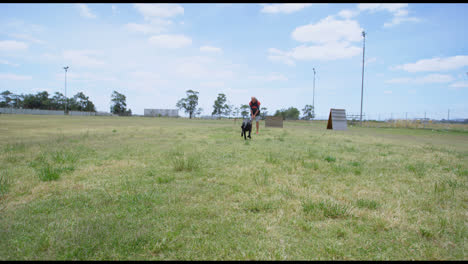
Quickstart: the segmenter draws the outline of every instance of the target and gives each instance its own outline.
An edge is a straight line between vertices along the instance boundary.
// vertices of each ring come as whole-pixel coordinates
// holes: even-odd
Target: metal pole
[[[448,116],[447,121],[449,121],[450,111],[448,108]]]
[[[423,124],[423,128],[425,128],[426,118],[426,112],[424,112],[424,117]]]
[[[313,119],[315,119],[315,107],[314,102],[315,86],[315,74],[316,76],[315,68],[313,68],[314,75],[313,84],[313,114],[312,112],[313,116]]]
[[[407,113],[406,111],[405,115],[406,127],[408,127]]]
[[[67,114],[67,100],[68,102],[67,95],[67,71],[69,67],[67,65],[65,68],[64,66],[65,72],[65,114]]]
[[[363,99],[363,91],[364,73],[364,67],[365,49],[365,35],[366,35],[365,31],[362,31],[363,41],[363,54],[362,71],[362,79],[361,96],[361,105],[360,122],[361,127],[362,125],[362,117]]]

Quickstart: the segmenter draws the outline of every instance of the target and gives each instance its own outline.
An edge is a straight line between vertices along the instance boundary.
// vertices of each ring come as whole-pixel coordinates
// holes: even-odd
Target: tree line
[[[72,97],[68,98],[58,91],[51,95],[46,91],[38,92],[35,94],[15,94],[7,90],[0,93],[0,107],[7,108],[37,109],[44,110],[56,110],[65,111],[65,105],[68,112],[69,111],[77,111],[96,112],[96,108],[93,102],[83,92],[79,92]],[[118,115],[127,116],[132,114],[131,109],[126,109],[126,96],[114,90],[111,96],[111,103],[110,112]]]
[[[97,112],[94,103],[83,92],[79,92],[72,97],[68,98],[58,91],[51,95],[46,91],[39,92],[35,94],[22,94],[18,95],[6,90],[0,94],[0,107],[7,107],[29,109],[54,110],[65,110],[65,104],[68,111],[78,111]],[[246,104],[242,104],[238,107],[228,104],[226,94],[219,93],[213,105],[212,115],[218,118],[225,117],[239,117],[248,118],[250,115],[250,106]],[[175,106],[189,114],[189,118],[200,116],[204,109],[198,107],[199,92],[192,90],[186,90],[186,97],[181,99],[176,104]],[[127,108],[126,99],[125,95],[114,90],[111,96],[111,101],[110,112],[120,116],[132,116],[132,110]],[[295,120],[299,119],[300,111],[294,107],[277,110],[273,116],[281,116],[285,119],[291,119]],[[303,113],[302,119],[308,120],[314,118],[313,106],[307,105],[302,109]],[[268,109],[265,107],[260,107],[260,115],[263,120],[268,114]]]
[[[250,106],[246,104],[241,104],[240,107],[236,107],[227,103],[227,98],[225,94],[219,93],[213,105],[213,110],[212,115],[218,118],[225,117],[232,117],[230,116],[238,117],[240,113],[243,118],[248,118],[250,115]],[[176,107],[184,111],[188,114],[190,119],[193,117],[199,116],[203,110],[202,108],[198,108],[198,96],[199,92],[192,90],[186,90],[186,97],[181,99],[176,103]],[[295,120],[299,119],[300,111],[294,107],[289,107],[291,108],[277,110],[273,116],[282,116],[284,120],[287,119]],[[313,105],[307,105],[302,109],[303,115],[301,119],[308,120],[315,118],[314,109]],[[260,107],[260,115],[263,120],[268,114],[267,107]]]
[[[82,111],[95,112],[96,110],[94,103],[83,92],[79,92],[72,97],[66,98],[62,93],[58,92],[52,95],[46,91],[38,92],[35,94],[15,94],[7,90],[0,94],[1,98],[0,107],[7,107],[29,109],[54,110],[65,110],[65,103],[67,106],[67,110],[72,111]]]

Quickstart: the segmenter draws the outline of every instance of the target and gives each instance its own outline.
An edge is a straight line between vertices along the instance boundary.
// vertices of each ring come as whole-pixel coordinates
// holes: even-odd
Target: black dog
[[[248,138],[252,139],[251,138],[251,133],[252,127],[251,120],[249,119],[244,119],[244,120],[241,126],[242,130],[241,137],[244,136],[245,141],[246,139],[246,132],[248,131],[249,133]]]

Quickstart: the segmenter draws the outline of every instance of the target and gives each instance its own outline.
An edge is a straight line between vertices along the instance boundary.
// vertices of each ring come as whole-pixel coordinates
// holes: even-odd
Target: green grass
[[[9,176],[9,172],[6,170],[1,170],[0,173],[0,199],[4,197],[3,196],[7,194],[11,185],[11,181]]]
[[[328,201],[312,202],[303,202],[303,211],[308,214],[311,214],[315,216],[329,218],[343,218],[347,217],[351,215],[351,208],[347,205],[334,202],[326,200]]]
[[[468,183],[468,134],[457,131],[445,131],[422,129],[349,127],[348,131],[326,131],[326,121],[284,121],[284,128],[265,128],[262,120],[259,134],[246,141],[240,137],[239,124],[229,120],[195,120],[164,118],[0,115],[0,260],[370,260],[466,260],[468,232],[466,222]]]
[[[356,206],[360,208],[367,208],[373,210],[377,209],[379,207],[379,203],[377,201],[365,199],[360,199],[356,201]]]

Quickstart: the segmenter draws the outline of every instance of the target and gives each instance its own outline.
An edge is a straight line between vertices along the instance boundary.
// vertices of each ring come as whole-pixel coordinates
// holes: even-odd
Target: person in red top
[[[249,105],[251,109],[251,120],[256,120],[256,134],[258,134],[259,127],[260,113],[260,102],[255,98],[257,97],[252,96]]]

